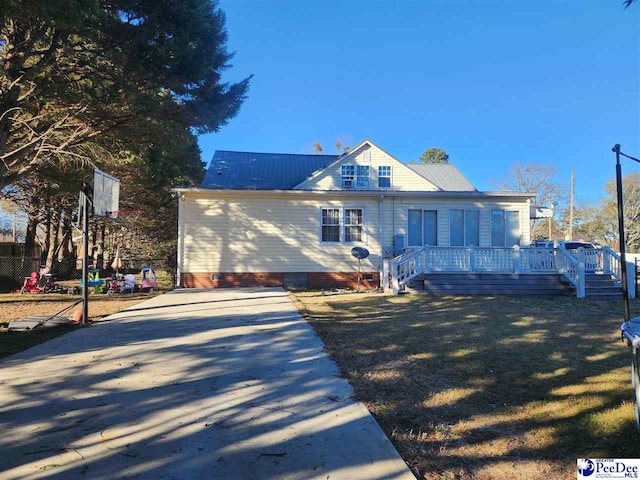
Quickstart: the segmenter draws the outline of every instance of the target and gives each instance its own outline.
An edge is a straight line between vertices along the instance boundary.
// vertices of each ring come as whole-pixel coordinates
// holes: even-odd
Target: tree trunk
[[[60,243],[60,239],[62,231],[62,223],[59,215],[51,230],[50,246],[46,260],[46,266],[52,269],[54,265],[54,261],[58,255],[61,244]]]
[[[44,238],[44,244],[42,250],[42,255],[41,253],[43,259],[48,259],[51,245],[52,223],[52,213],[49,209],[46,213],[45,227]]]
[[[34,198],[32,202],[29,207],[28,216],[28,221],[25,240],[25,250],[24,257],[36,257],[36,234],[37,228],[39,224],[38,206]]]

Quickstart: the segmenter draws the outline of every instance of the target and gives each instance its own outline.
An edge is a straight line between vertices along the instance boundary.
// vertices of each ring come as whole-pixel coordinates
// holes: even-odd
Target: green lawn
[[[575,478],[577,457],[640,457],[640,438],[635,429],[630,380],[630,351],[620,340],[621,300],[580,300],[570,297],[518,296],[449,296],[358,294],[324,296],[318,293],[300,293],[294,297],[346,377],[419,478],[438,479]],[[632,302],[632,315],[640,315],[640,303]]]

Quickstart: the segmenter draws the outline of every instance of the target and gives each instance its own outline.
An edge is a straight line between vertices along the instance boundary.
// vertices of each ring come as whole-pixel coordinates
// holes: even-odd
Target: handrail
[[[562,244],[561,244],[557,250],[559,253],[556,258],[556,265],[558,272],[564,275],[576,288],[576,298],[585,298],[586,294],[585,267],[584,263],[580,262],[571,255]]]
[[[608,246],[602,247],[603,257],[603,273],[613,276],[617,281],[622,281],[621,256],[616,252]]]
[[[401,287],[405,285],[413,278],[423,273],[425,269],[425,262],[424,260],[425,248],[419,247],[402,254],[395,258],[390,262],[392,281],[392,288],[394,295],[398,294]]]
[[[386,289],[389,285],[389,275],[391,279],[391,289],[395,295],[412,279],[422,274],[432,272],[513,273],[538,273],[557,272],[565,276],[576,288],[577,298],[584,298],[586,294],[585,263],[579,261],[562,245],[556,249],[533,247],[477,247],[473,246],[463,247],[417,247],[407,251],[385,263],[386,273],[383,272]],[[611,262],[615,263],[615,258],[611,254]]]

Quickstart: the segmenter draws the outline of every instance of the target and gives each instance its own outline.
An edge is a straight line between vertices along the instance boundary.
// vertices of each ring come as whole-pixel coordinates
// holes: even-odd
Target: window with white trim
[[[437,246],[437,238],[438,234],[437,229],[437,210],[420,210],[408,209],[408,246],[413,247],[426,245],[433,246]]]
[[[359,243],[364,242],[364,208],[358,208],[342,207],[340,208],[321,208],[321,224],[320,239],[321,243]]]
[[[520,244],[521,238],[520,212],[516,211],[491,210],[491,245],[501,247],[505,246],[510,247]]]
[[[369,174],[370,170],[369,166],[358,165],[356,168],[357,175],[356,178],[356,184],[357,188],[369,188]]]
[[[344,222],[344,229],[345,233],[344,238],[346,243],[362,242],[363,236],[363,209],[359,208],[349,208],[345,209]]]
[[[450,224],[450,246],[479,246],[479,210],[451,209],[449,214]]]
[[[386,166],[382,165],[378,167],[378,188],[391,188],[391,166]]]
[[[343,188],[354,188],[355,170],[355,165],[343,165],[341,169],[342,185]]]
[[[321,211],[322,222],[321,231],[321,242],[331,243],[334,242],[336,243],[340,241],[340,209],[336,208],[323,208]]]

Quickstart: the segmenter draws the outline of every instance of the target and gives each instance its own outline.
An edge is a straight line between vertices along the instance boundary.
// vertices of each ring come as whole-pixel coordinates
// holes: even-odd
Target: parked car
[[[562,245],[565,249],[570,250],[576,250],[579,248],[592,249],[596,247],[593,244],[589,242],[570,240],[572,241],[559,241],[541,240],[537,240],[530,244],[531,247],[552,248]]]
[[[593,243],[578,241],[564,241],[566,242],[561,242],[559,243],[563,244],[565,249],[570,250],[574,250],[579,248],[592,249],[596,247],[592,244]]]

